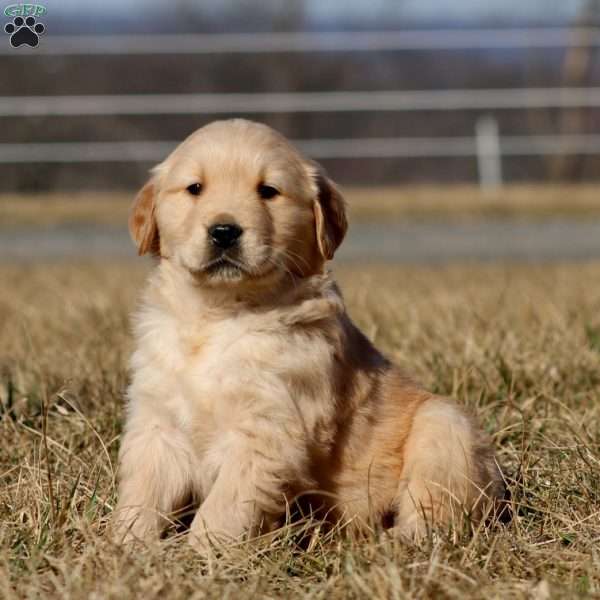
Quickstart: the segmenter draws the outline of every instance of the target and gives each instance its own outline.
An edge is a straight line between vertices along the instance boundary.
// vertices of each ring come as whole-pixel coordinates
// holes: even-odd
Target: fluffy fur
[[[467,515],[477,520],[502,492],[501,478],[488,443],[455,403],[426,392],[383,357],[348,319],[339,290],[324,267],[342,241],[347,228],[342,195],[316,164],[304,158],[280,135],[263,125],[242,120],[214,122],[191,135],[158,167],[135,201],[129,227],[141,253],[151,252],[159,258],[134,319],[136,346],[132,359],[127,418],[120,454],[120,496],[114,518],[119,539],[157,539],[174,513],[192,499],[198,509],[191,525],[190,540],[204,552],[214,540],[232,540],[270,530],[280,525],[291,503],[300,497],[332,518],[348,520],[357,530],[383,523],[402,536],[422,535],[430,524],[445,524]],[[235,247],[223,251],[214,247],[208,231],[213,224],[236,223],[244,231]],[[279,192],[269,200],[261,198],[260,188],[266,184]],[[202,192],[194,196],[188,187],[200,183]]]

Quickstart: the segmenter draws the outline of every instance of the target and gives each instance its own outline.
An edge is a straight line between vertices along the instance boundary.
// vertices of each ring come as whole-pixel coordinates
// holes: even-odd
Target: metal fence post
[[[499,130],[497,120],[492,115],[486,115],[478,119],[476,123],[476,146],[478,170],[479,182],[481,188],[484,192],[488,192],[498,190],[502,185],[502,173],[501,152]]]

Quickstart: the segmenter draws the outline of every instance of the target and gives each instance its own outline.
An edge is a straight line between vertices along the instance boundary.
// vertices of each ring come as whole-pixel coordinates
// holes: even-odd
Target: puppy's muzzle
[[[243,229],[237,225],[232,223],[220,223],[212,226],[208,229],[209,238],[214,246],[223,250],[228,249],[236,245],[243,232]]]

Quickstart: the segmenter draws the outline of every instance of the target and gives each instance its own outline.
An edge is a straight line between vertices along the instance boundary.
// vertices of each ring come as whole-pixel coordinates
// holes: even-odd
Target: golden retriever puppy
[[[330,518],[349,520],[358,530],[384,523],[395,533],[411,537],[422,535],[430,524],[446,524],[465,516],[480,520],[489,501],[497,499],[504,488],[491,449],[468,417],[450,400],[429,394],[381,355],[347,317],[341,293],[324,267],[344,238],[347,228],[343,197],[315,162],[306,159],[276,132],[262,124],[236,119],[211,123],[192,134],[158,166],[135,200],[128,226],[141,254],[153,253],[158,259],[134,319],[136,347],[132,360],[126,424],[120,452],[120,486],[115,522],[120,539],[157,539],[174,513],[191,500],[198,506],[189,537],[198,548],[206,551],[212,540],[234,540],[271,530],[282,523],[290,505],[299,496],[309,496],[313,509],[324,509]]]

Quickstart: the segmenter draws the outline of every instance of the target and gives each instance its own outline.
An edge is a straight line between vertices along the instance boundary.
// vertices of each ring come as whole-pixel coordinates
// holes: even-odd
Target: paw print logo
[[[41,23],[37,22],[33,16],[28,16],[25,20],[20,15],[14,18],[12,23],[7,23],[4,28],[6,34],[11,35],[10,40],[11,45],[16,48],[22,45],[27,45],[31,47],[36,47],[39,42],[39,36],[45,32],[45,26]]]

